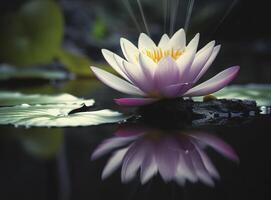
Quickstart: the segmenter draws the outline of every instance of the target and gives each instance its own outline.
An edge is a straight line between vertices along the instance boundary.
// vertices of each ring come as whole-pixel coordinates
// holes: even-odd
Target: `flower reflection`
[[[188,132],[172,131],[165,134],[162,130],[158,130],[139,128],[124,127],[115,133],[116,136],[105,140],[95,150],[92,155],[92,159],[96,159],[110,152],[114,152],[107,163],[102,174],[102,179],[106,178],[119,168],[118,167],[122,166],[121,173],[122,182],[126,183],[136,177],[138,171],[140,171],[140,179],[142,184],[146,183],[155,175],[159,173],[165,182],[175,181],[180,185],[184,185],[188,181],[195,183],[195,182],[200,181],[205,184],[210,186],[214,186],[214,179],[219,179],[219,173],[208,156],[205,151],[206,147],[211,147],[224,156],[229,159],[237,162],[239,161],[238,157],[232,147],[216,136],[202,132]]]

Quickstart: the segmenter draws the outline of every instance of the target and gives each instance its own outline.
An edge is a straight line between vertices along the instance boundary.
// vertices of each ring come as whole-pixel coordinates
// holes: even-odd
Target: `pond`
[[[239,117],[222,119],[207,123],[191,124],[184,122],[182,126],[177,128],[166,128],[155,122],[151,125],[136,122],[118,123],[94,126],[67,128],[49,128],[1,126],[1,163],[0,167],[2,191],[1,195],[3,199],[59,199],[106,199],[110,198],[129,199],[237,199],[243,198],[247,199],[264,198],[269,195],[270,181],[269,135],[271,127],[271,119],[268,113],[268,107],[261,108],[266,114],[248,117]],[[96,81],[87,80],[72,80],[59,87],[47,86],[37,86],[38,90],[48,94],[69,92],[77,96],[89,97],[95,99],[96,103],[93,110],[106,108],[132,114],[132,109],[122,108],[114,104],[112,99],[121,95]],[[36,87],[29,87],[23,86],[19,91],[25,93],[34,93]],[[231,87],[227,95],[236,95],[236,88]],[[84,85],[81,90],[76,89],[78,85]],[[268,98],[262,98],[268,102]],[[265,89],[271,88],[260,86]]]
[[[0,200],[24,200],[105,200],[109,199],[128,200],[154,199],[159,200],[177,199],[190,200],[206,199],[210,200],[271,199],[271,159],[270,155],[271,101],[270,67],[271,63],[271,32],[266,25],[266,19],[270,19],[269,4],[238,0],[207,0],[203,1],[185,0],[54,0],[4,0],[0,5],[0,45]]]

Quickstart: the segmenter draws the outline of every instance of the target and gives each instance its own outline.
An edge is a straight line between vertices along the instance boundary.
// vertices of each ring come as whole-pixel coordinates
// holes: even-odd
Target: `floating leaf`
[[[9,92],[5,91],[0,91],[0,106],[13,106],[23,104],[33,105],[36,104],[46,104],[48,107],[48,104],[60,104],[80,106],[82,105],[91,106],[95,103],[93,99],[81,99],[69,94],[49,95],[44,95],[36,94],[28,95],[20,93]]]
[[[219,91],[213,94],[216,97],[222,99],[233,99],[250,100],[254,100],[256,101],[258,106],[266,106],[271,105],[271,85],[270,85],[248,84],[250,85],[234,85],[226,87]],[[202,100],[202,97],[195,97],[192,99],[197,100]]]
[[[222,90],[213,94],[219,98],[231,98],[246,99],[255,100],[259,106],[266,106],[271,105],[271,85],[261,85],[253,84],[249,85],[236,85],[227,87]]]
[[[70,78],[67,72],[61,71],[56,71],[44,69],[19,69],[12,67],[8,65],[2,65],[0,68],[0,81],[5,81],[11,79],[34,79],[53,80],[65,80],[69,78]]]
[[[11,124],[15,126],[36,127],[67,127],[86,126],[102,124],[107,123],[113,123],[121,121],[126,119],[127,117],[118,112],[107,110],[90,111],[86,112],[80,112],[69,114],[72,111],[81,108],[77,105],[61,105],[63,104],[55,105],[36,105],[32,106],[28,104],[24,105],[9,107],[4,107],[0,108],[0,124],[3,125]]]

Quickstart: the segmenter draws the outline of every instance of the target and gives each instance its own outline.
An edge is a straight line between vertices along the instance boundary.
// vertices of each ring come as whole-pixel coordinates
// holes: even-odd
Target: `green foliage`
[[[83,77],[96,77],[90,69],[90,66],[97,66],[107,70],[113,72],[112,68],[107,65],[103,64],[95,63],[93,62],[88,58],[82,55],[72,53],[64,49],[60,49],[57,54],[57,58],[65,65],[67,69],[74,73],[78,76]]]
[[[107,34],[108,31],[107,28],[106,24],[102,18],[97,18],[94,23],[92,27],[92,29],[91,33],[94,38],[100,40],[105,38]]]
[[[86,57],[85,56],[69,52],[69,51],[62,49],[60,49],[57,54],[57,58],[64,64],[67,69],[79,76],[90,76],[91,72],[92,73],[89,67],[91,65],[91,61]]]
[[[34,129],[26,131],[23,133],[20,132],[20,135],[16,134],[20,141],[24,149],[31,155],[35,157],[43,159],[47,159],[51,158],[55,156],[59,153],[61,146],[63,143],[63,135],[62,130],[58,129],[39,129],[38,131]]]
[[[15,13],[10,13],[1,18],[0,23],[2,29],[0,33],[0,42],[1,46],[0,51],[0,60],[12,64],[19,66],[30,66],[30,65],[47,63],[51,61],[60,47],[63,35],[63,17],[59,7],[54,1],[44,0],[35,1],[31,0],[26,3]]]

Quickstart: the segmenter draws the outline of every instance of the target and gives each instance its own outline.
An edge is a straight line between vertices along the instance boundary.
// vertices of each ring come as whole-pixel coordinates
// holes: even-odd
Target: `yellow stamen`
[[[163,50],[160,48],[156,48],[158,49],[150,50],[146,50],[144,53],[155,62],[157,63],[163,58],[169,56],[173,58],[175,60],[177,60],[183,53],[183,51],[179,50],[172,50],[174,49],[168,50]]]

